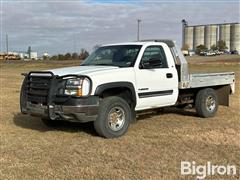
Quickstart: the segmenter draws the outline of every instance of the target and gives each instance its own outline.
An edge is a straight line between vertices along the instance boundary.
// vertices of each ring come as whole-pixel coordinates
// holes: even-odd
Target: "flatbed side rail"
[[[224,72],[222,73],[202,73],[190,74],[189,77],[189,86],[186,88],[193,88],[206,87],[224,85],[230,85],[234,88],[231,88],[234,93],[235,76],[234,72]]]

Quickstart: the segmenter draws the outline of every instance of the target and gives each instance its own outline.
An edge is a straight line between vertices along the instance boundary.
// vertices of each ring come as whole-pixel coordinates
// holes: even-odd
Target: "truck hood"
[[[70,74],[83,75],[89,75],[93,73],[105,71],[116,69],[119,69],[119,67],[111,66],[73,66],[75,67],[71,67],[61,68],[48,70],[46,71],[50,71],[55,75],[62,76]]]

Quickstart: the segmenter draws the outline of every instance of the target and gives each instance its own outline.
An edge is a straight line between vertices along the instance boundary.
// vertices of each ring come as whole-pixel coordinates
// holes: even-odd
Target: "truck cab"
[[[146,40],[144,41],[123,43],[104,45],[100,47],[94,52],[79,66],[25,73],[25,78],[22,85],[20,102],[21,112],[23,113],[41,117],[44,123],[49,126],[56,125],[60,120],[80,122],[86,122],[93,121],[95,129],[99,135],[108,138],[112,138],[121,136],[126,133],[130,123],[134,121],[137,112],[152,109],[169,106],[190,105],[196,108],[197,113],[202,117],[213,117],[216,113],[219,105],[229,105],[229,94],[234,93],[234,85],[235,76],[233,72],[219,73],[189,74],[187,62],[180,50],[176,45],[174,41],[168,40]]]

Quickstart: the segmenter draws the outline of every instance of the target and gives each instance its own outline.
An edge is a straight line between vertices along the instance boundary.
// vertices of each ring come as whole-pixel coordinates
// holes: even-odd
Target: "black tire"
[[[20,95],[20,109],[21,113],[26,114],[27,112],[26,108],[27,104],[27,102],[26,97],[27,99],[26,94],[26,77],[25,77],[22,83]]]
[[[57,120],[52,120],[48,118],[41,118],[42,121],[44,125],[46,125],[48,127],[55,128],[53,127],[58,127],[60,124],[61,123]]]
[[[132,102],[129,98],[128,94],[125,92],[122,93],[117,96],[123,99],[130,105],[131,111],[131,118],[130,123],[136,123],[137,119],[136,120],[136,115],[135,106],[133,106]]]
[[[134,108],[132,108],[131,112],[131,116],[130,123],[136,123],[137,121],[137,116],[136,112]]]
[[[204,89],[203,89],[198,92],[196,97],[195,104],[196,109],[197,113],[199,116],[204,118],[213,117],[216,115],[218,108],[219,103],[218,102],[218,98],[216,93],[214,89],[208,88]]]
[[[97,133],[101,136],[107,138],[115,138],[119,137],[123,135],[127,132],[131,119],[131,109],[129,105],[125,100],[120,97],[116,96],[112,96],[110,97],[104,98],[100,104],[99,111],[98,119],[94,121],[94,127]],[[111,124],[110,120],[111,121],[115,121],[119,122],[119,119],[115,115],[115,119],[111,118],[115,120],[111,120],[110,117],[117,114],[117,110],[118,111],[122,112],[122,118],[124,119],[124,123],[122,122],[123,120],[120,120],[121,123],[120,127],[116,125],[116,128],[120,128],[113,130],[114,126],[115,128],[114,124],[118,124],[116,122]],[[114,115],[114,113],[115,108],[116,109],[116,113]]]

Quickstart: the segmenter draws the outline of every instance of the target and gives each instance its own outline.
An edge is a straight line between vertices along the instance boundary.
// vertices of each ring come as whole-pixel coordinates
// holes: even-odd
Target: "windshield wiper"
[[[116,65],[110,64],[100,63],[98,64],[93,64],[91,65],[98,66],[98,65],[101,66],[118,66]]]
[[[100,64],[82,64],[79,66],[112,66],[121,67],[117,65],[103,63],[98,63]]]

